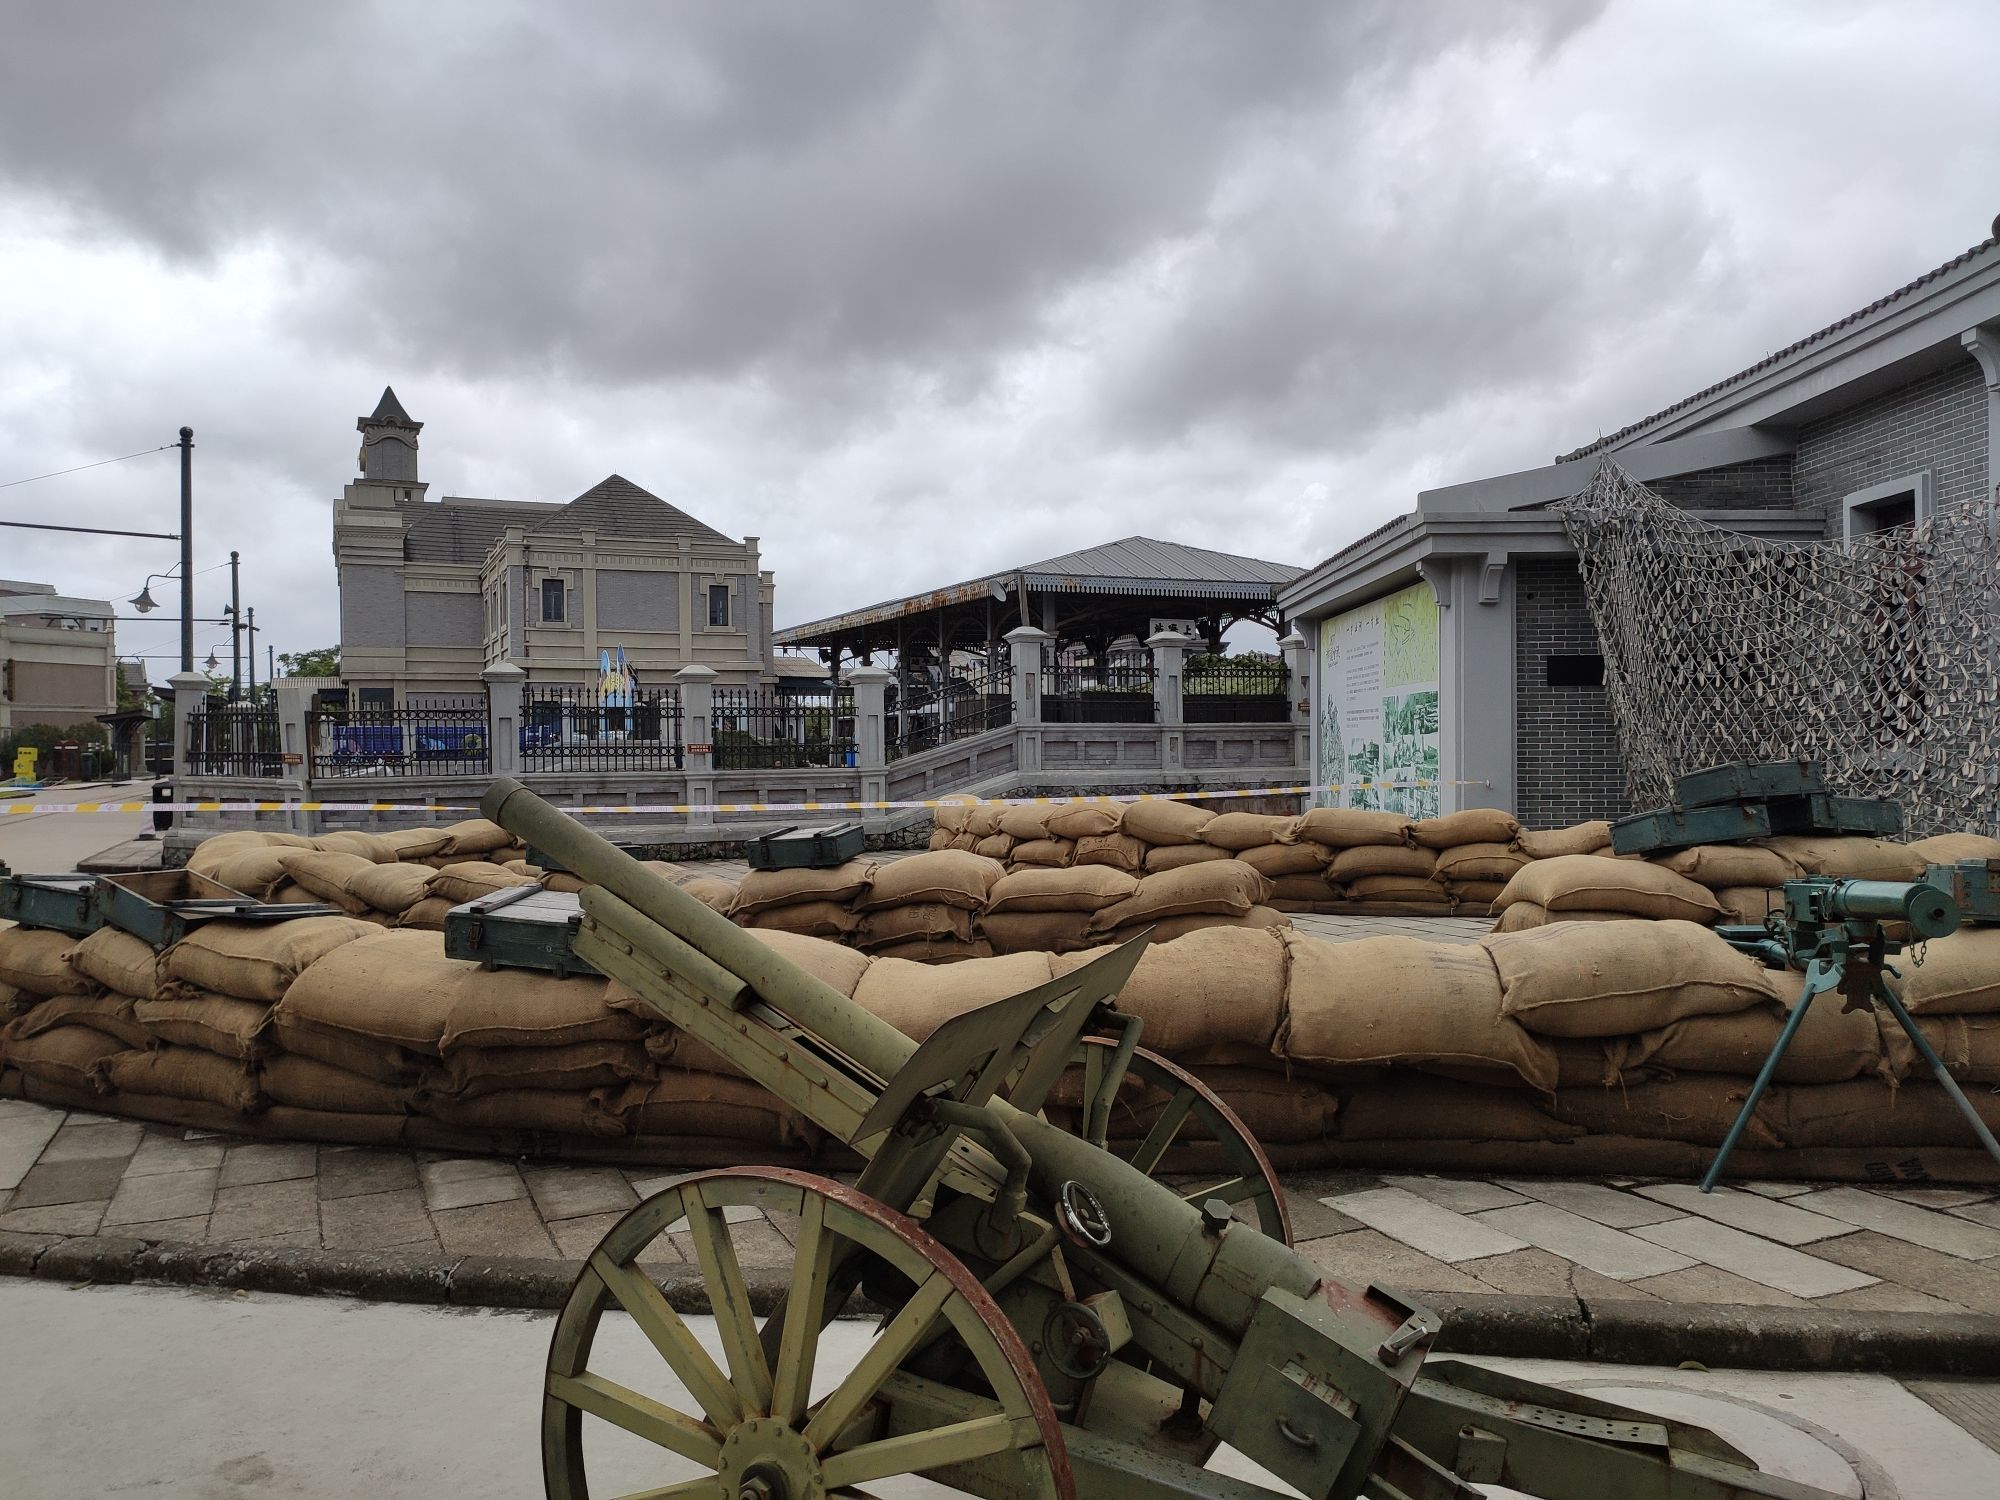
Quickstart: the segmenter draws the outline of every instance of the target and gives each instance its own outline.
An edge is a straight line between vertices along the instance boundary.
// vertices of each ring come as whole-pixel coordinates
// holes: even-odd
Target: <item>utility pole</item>
[[[191,459],[193,431],[190,426],[179,428],[181,525],[180,534],[181,560],[181,673],[190,675],[194,669],[194,614]]]
[[[230,701],[234,702],[240,700],[242,689],[242,648],[243,616],[240,597],[240,556],[238,551],[232,550],[229,556],[231,579],[231,604],[228,612],[231,618],[232,644],[232,672]],[[254,688],[254,639],[252,646],[251,676]]]
[[[249,652],[248,665],[250,698],[254,702],[256,689],[254,656],[256,627],[254,621],[254,605],[248,610],[246,627],[249,637]]]
[[[274,644],[267,644],[267,684],[275,683]]]

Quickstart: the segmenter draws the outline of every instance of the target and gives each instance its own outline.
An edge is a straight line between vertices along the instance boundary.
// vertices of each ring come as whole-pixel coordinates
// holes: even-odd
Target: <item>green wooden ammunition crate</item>
[[[1762,804],[1752,803],[1684,808],[1659,809],[1618,820],[1611,824],[1612,844],[1616,853],[1647,853],[1672,850],[1700,844],[1732,842],[1767,836],[1774,831],[1769,810]]]
[[[562,976],[596,974],[596,970],[572,952],[571,942],[582,921],[578,894],[546,891],[533,886],[512,887],[452,908],[445,916],[445,952],[448,957],[473,960],[492,967],[536,969]]]
[[[1815,762],[1798,760],[1763,763],[1735,763],[1708,768],[1677,779],[1672,805],[1682,808],[1694,808],[1741,801],[1757,801],[1779,797],[1804,796],[1828,791],[1820,765]]]
[[[331,904],[265,903],[184,868],[104,876],[97,882],[91,896],[99,922],[136,936],[162,952],[186,936],[194,927],[212,920],[279,922],[314,916],[342,914],[340,908]]]
[[[746,857],[751,868],[760,870],[794,868],[833,868],[862,853],[865,847],[865,836],[860,823],[848,821],[812,827],[782,829],[746,842]]]
[[[25,927],[53,929],[79,937],[91,935],[102,923],[90,900],[96,877],[78,872],[48,875],[12,874],[0,879],[0,917]]]
[[[1783,834],[1839,833],[1893,837],[1903,832],[1904,822],[1901,807],[1893,801],[1827,794],[1815,794],[1801,797],[1773,799],[1769,804],[1774,831]]]

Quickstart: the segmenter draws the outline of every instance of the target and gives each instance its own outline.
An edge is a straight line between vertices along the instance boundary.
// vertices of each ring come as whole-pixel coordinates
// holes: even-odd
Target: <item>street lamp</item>
[[[174,569],[163,573],[154,573],[147,576],[140,592],[129,601],[130,606],[141,614],[148,613],[160,607],[150,594],[150,582],[157,578],[162,579],[175,577]]]

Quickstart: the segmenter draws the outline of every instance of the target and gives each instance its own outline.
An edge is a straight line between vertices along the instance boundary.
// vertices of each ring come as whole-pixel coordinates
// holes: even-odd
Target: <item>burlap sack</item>
[[[996,831],[1005,833],[1022,843],[1049,838],[1048,818],[1054,809],[1050,804],[1028,804],[1006,806],[1002,811]]]
[[[1280,1072],[1236,1066],[1212,1066],[1199,1069],[1198,1076],[1232,1111],[1254,1139],[1265,1145],[1292,1145],[1331,1138],[1336,1132],[1339,1097],[1320,1083],[1304,1078],[1289,1078]],[[1136,1088],[1120,1092],[1109,1115],[1109,1138],[1117,1149],[1144,1138],[1167,1108],[1168,1096],[1161,1090]],[[1189,1126],[1175,1139],[1178,1145],[1206,1144],[1206,1132]]]
[[[1123,805],[1115,803],[1093,803],[1060,805],[1050,808],[1047,826],[1050,836],[1074,842],[1079,839],[1119,831]]]
[[[1527,931],[1485,936],[1480,943],[1492,956],[1502,987],[1502,1011],[1537,1033],[1555,1036],[1612,1037],[1654,1030],[1697,1015],[1731,1013],[1757,1005],[1776,1006],[1784,996],[1774,975],[1697,923],[1636,921],[1589,923],[1560,922]]]
[[[1141,883],[1131,875],[1102,865],[1071,867],[1063,870],[1032,868],[1009,872],[992,885],[985,910],[986,915],[1013,912],[1094,912],[1130,899]]]
[[[1136,875],[1145,868],[1148,846],[1130,834],[1119,832],[1081,838],[1076,843],[1072,863],[1078,866],[1103,866]]]
[[[964,830],[974,804],[966,800],[944,800],[933,808],[933,822],[936,829],[954,834]]]
[[[609,1008],[606,979],[590,976],[555,978],[541,971],[500,969],[483,971],[468,963],[463,971],[453,973],[448,984],[451,1004],[439,1045],[447,1057],[461,1048],[513,1046],[539,1047],[588,1042],[637,1040],[647,1028],[637,1017]]]
[[[1598,820],[1585,822],[1558,829],[1540,831],[1523,829],[1513,842],[1515,847],[1530,859],[1541,859],[1573,854],[1590,854],[1610,847],[1611,841],[1609,822]]]
[[[850,904],[862,911],[909,904],[944,904],[975,911],[983,907],[993,886],[1006,872],[1004,866],[995,861],[956,851],[938,851],[885,862],[875,868],[873,883]]]
[[[758,931],[753,934],[760,943],[842,994],[851,997],[870,964],[868,958],[838,943],[774,931]]]
[[[948,847],[966,852],[977,852],[977,845],[981,842],[981,838],[965,831],[960,831],[952,836]]]
[[[389,831],[377,836],[390,848],[398,861],[417,861],[443,853],[451,837],[443,828],[408,828]]]
[[[162,976],[199,988],[243,999],[277,1002],[300,974],[346,945],[365,938],[394,938],[365,923],[345,917],[326,916],[265,923],[210,922],[202,925],[163,955]]]
[[[348,880],[345,888],[348,895],[362,902],[370,909],[394,915],[401,915],[428,898],[430,882],[438,876],[419,864],[381,863],[356,873]]]
[[[1241,916],[1270,896],[1270,883],[1252,867],[1232,859],[1142,877],[1131,897],[1095,912],[1092,926],[1101,931],[1195,913]]]
[[[843,939],[859,930],[862,924],[862,917],[843,904],[832,901],[820,900],[773,907],[749,914],[740,919],[741,924],[756,929],[781,931],[818,938]]]
[[[893,957],[875,959],[854,993],[857,1002],[919,1043],[946,1020],[982,1005],[1043,984],[1053,976],[1048,954],[1020,953],[935,967]]]
[[[1437,854],[1436,877],[1456,886],[1474,882],[1506,882],[1528,861],[1528,857],[1505,844],[1458,844]]]
[[[354,854],[315,849],[281,851],[280,860],[289,879],[312,893],[315,899],[335,905],[350,913],[359,914],[372,909],[366,901],[348,894],[346,884],[353,876],[375,869],[373,862]]]
[[[1989,1086],[2000,1082],[2000,1015],[1971,1016],[1934,1018],[1957,1021],[1965,1033],[1964,1060],[1957,1075],[1969,1083]]]
[[[42,1002],[42,997],[20,989],[10,984],[0,983],[0,1020],[24,1013]]]
[[[565,871],[548,870],[531,875],[539,881],[543,889],[553,892],[568,894],[576,894],[587,888],[589,883],[580,877]],[[515,865],[510,861],[509,869],[516,869]]]
[[[400,914],[395,925],[399,928],[441,933],[445,930],[445,918],[455,904],[444,897],[426,897]]]
[[[705,876],[684,881],[679,888],[687,894],[718,913],[729,914],[734,910],[739,897],[739,888],[736,883],[718,876]]]
[[[1177,845],[1149,846],[1145,861],[1145,873],[1156,873],[1180,868],[1189,865],[1234,858],[1229,851],[1198,842]]]
[[[863,923],[858,938],[859,946],[870,951],[915,938],[954,940],[963,943],[973,941],[972,914],[963,908],[939,903],[916,903],[871,912]],[[797,908],[781,908],[780,912]]]
[[[995,956],[995,951],[990,942],[980,935],[968,940],[949,936],[932,937],[918,936],[885,944],[870,949],[871,957],[902,960],[929,965],[959,963],[974,959],[987,959]]]
[[[1886,1150],[1924,1146],[1967,1146],[1974,1140],[1968,1123],[1946,1091],[1926,1078],[1914,1078],[1897,1088],[1881,1078],[1783,1090],[1781,1131],[1790,1147],[1865,1147]],[[1965,1091],[1988,1129],[2000,1129],[2000,1096],[1985,1088]]]
[[[105,1083],[115,1092],[201,1101],[245,1115],[259,1112],[267,1102],[254,1072],[241,1063],[198,1048],[170,1046],[151,1051],[127,1051],[111,1056],[98,1066]]]
[[[1728,887],[1774,887],[1798,878],[1801,872],[1797,864],[1776,850],[1749,844],[1718,844],[1692,847],[1653,858],[1655,862],[1676,873],[1712,889]]]
[[[1073,862],[1076,851],[1076,841],[1054,838],[1047,838],[1017,844],[1010,854],[1014,865],[1062,868]]]
[[[1913,841],[1906,845],[1907,849],[1927,863],[1949,864],[1967,860],[2000,860],[2000,839],[1973,833],[1951,833]]]
[[[1491,904],[1504,892],[1504,881],[1470,881],[1466,882],[1454,882],[1449,889],[1458,915],[1482,916],[1490,914]]]
[[[459,904],[479,899],[498,891],[536,883],[534,877],[515,874],[502,866],[482,861],[470,860],[452,863],[440,869],[430,878],[427,888],[428,894]]]
[[[1721,908],[1709,890],[1660,866],[1641,861],[1604,859],[1594,856],[1561,856],[1529,863],[1513,876],[1498,903],[1503,908],[1521,900],[1536,902],[1552,914],[1572,910],[1629,912],[1632,916],[1660,920],[1677,919],[1711,924],[1720,919]]]
[[[443,835],[443,845],[434,853],[456,859],[473,859],[513,845],[514,836],[499,825],[481,817],[446,826],[436,831]],[[413,858],[407,851],[400,851],[403,858]]]
[[[383,836],[359,830],[340,830],[318,836],[314,841],[319,849],[355,854],[376,863],[393,863],[401,857],[401,849]]]
[[[1719,1146],[1747,1097],[1751,1081],[1737,1077],[1688,1074],[1674,1078],[1610,1088],[1560,1089],[1545,1107],[1554,1118],[1591,1134],[1682,1141],[1708,1147]],[[1782,1145],[1783,1093],[1775,1091],[1767,1094],[1748,1123],[1740,1144],[1744,1149],[1773,1149]]]
[[[1844,878],[1895,881],[1918,880],[1923,875],[1927,860],[1907,846],[1880,839],[1831,835],[1785,835],[1761,841],[1763,845],[1793,862],[1807,874]]]
[[[71,949],[67,957],[71,966],[96,983],[121,994],[139,998],[150,997],[158,986],[159,955],[148,943],[115,928],[102,927]]]
[[[1027,953],[1067,953],[1090,946],[1089,913],[1081,911],[1010,911],[983,913],[978,920],[978,930],[989,942],[996,954]]]
[[[1437,871],[1438,853],[1431,849],[1407,845],[1374,844],[1339,849],[1328,866],[1328,878],[1343,884],[1367,877],[1401,876],[1428,881]]]
[[[811,1145],[818,1135],[807,1119],[753,1082],[709,1074],[683,1072],[666,1074],[654,1086],[629,1088],[607,1098],[617,1110],[623,1128],[634,1136],[729,1141],[772,1147]]]
[[[784,905],[810,901],[831,901],[846,905],[860,905],[868,896],[871,883],[878,872],[875,860],[860,856],[832,869],[751,870],[738,885],[731,915],[738,917]],[[937,860],[944,856],[929,854],[912,859]]]
[[[521,1088],[573,1091],[620,1087],[635,1081],[653,1082],[658,1076],[657,1066],[645,1047],[635,1042],[599,1042],[550,1047],[467,1048],[452,1055],[426,1079],[426,1089],[468,1097]]]
[[[1143,798],[1125,806],[1119,830],[1150,845],[1177,845],[1198,842],[1204,827],[1217,815],[1200,805],[1159,798]]]
[[[2000,1013],[2000,927],[1965,927],[1949,936],[1923,944],[1921,963],[1908,951],[1890,962],[1902,973],[1888,982],[1908,1010],[1919,1015]]]
[[[1098,937],[1098,942],[1122,943],[1145,932],[1155,943],[1167,943],[1193,933],[1220,928],[1253,929],[1287,929],[1292,925],[1284,913],[1268,905],[1258,904],[1238,916],[1200,912],[1128,924]]]
[[[266,1034],[270,1008],[258,1003],[215,994],[190,991],[176,985],[162,998],[136,1000],[132,1011],[137,1021],[156,1042],[211,1052],[240,1062],[253,1060],[273,1049],[276,1038]]]
[[[190,854],[185,866],[193,872],[212,877],[217,863],[230,855],[244,851],[287,847],[309,849],[314,847],[314,840],[300,835],[256,830],[238,830],[233,832],[213,835],[203,839]]]
[[[445,958],[439,937],[420,931],[374,932],[331,951],[307,967],[285,992],[273,1015],[282,1039],[291,1030],[362,1039],[436,1055],[460,988],[484,974],[477,963]],[[490,976],[496,980],[510,979],[530,971],[496,970]],[[514,979],[509,992],[519,998],[518,979]],[[563,982],[536,975],[553,986]]]
[[[1521,827],[1512,815],[1498,809],[1474,808],[1411,824],[1411,837],[1417,844],[1437,850],[1468,844],[1492,844],[1509,845],[1521,833]]]
[[[1624,1046],[1625,1038],[1608,1042],[1602,1039],[1570,1038],[1541,1038],[1542,1042],[1555,1058],[1557,1066],[1557,1083],[1559,1088],[1590,1087],[1614,1087],[1623,1079],[1622,1052],[1619,1061],[1613,1062],[1611,1049]]]
[[[1781,894],[1776,890],[1759,886],[1729,886],[1716,889],[1714,895],[1723,912],[1723,922],[1735,925],[1761,925],[1769,912],[1782,906]]]
[[[265,1061],[259,1072],[259,1085],[272,1101],[294,1107],[340,1114],[396,1114],[407,1112],[415,1091],[345,1071],[308,1057],[280,1054]]]
[[[222,853],[198,873],[244,895],[261,900],[287,879],[283,858],[289,853],[308,852],[292,850],[279,846],[253,847]]]
[[[68,956],[80,940],[54,930],[11,927],[0,930],[0,982],[42,997],[92,992],[94,985],[92,978],[69,963]]]
[[[153,1040],[135,1014],[135,1002],[131,997],[114,992],[93,992],[86,994],[75,994],[52,997],[42,1001],[14,1023],[14,1034],[23,1037],[39,1036],[59,1027],[78,1025],[95,1029],[126,1047],[142,1048],[152,1045]]]
[[[1330,884],[1324,876],[1316,874],[1282,875],[1272,879],[1272,903],[1287,901],[1315,903],[1325,903],[1338,899],[1338,888]]]
[[[1443,908],[1451,905],[1451,897],[1445,887],[1433,880],[1404,875],[1371,875],[1345,880],[1342,887],[1350,900],[1361,902],[1386,902],[1430,904]]]
[[[1634,920],[1627,912],[1569,911],[1552,914],[1537,904],[1523,901],[1498,909],[1498,898],[1494,898],[1498,916],[1493,932],[1516,932],[1560,922],[1621,922]]]
[[[1539,1106],[1534,1095],[1520,1089],[1491,1087],[1397,1071],[1372,1082],[1341,1089],[1338,1123],[1340,1139],[1345,1142],[1456,1141],[1552,1142],[1573,1139],[1583,1131],[1555,1120]]]
[[[322,1032],[288,1023],[282,1005],[269,1012],[269,1020],[262,1039],[275,1050],[309,1058],[384,1083],[407,1086],[417,1083],[427,1059],[401,1046],[344,1032]]]
[[[976,839],[987,838],[1000,833],[1000,821],[1006,810],[1006,804],[999,802],[981,802],[973,805],[967,815],[964,830]]]
[[[1758,1006],[1729,1014],[1697,1016],[1628,1040],[1608,1043],[1617,1066],[1623,1069],[1645,1068],[1680,1073],[1718,1074],[1754,1079],[1780,1037],[1786,1011]],[[1884,1050],[1874,1015],[1866,1010],[1846,1012],[1837,993],[1816,998],[1779,1063],[1773,1079],[1780,1084],[1819,1084],[1840,1082],[1879,1070],[1884,1064]]]
[[[1208,929],[1149,946],[1118,996],[1117,1009],[1144,1018],[1143,1046],[1176,1059],[1198,1050],[1236,1043],[1269,1050],[1283,1013],[1289,961],[1287,935],[1276,929]],[[1060,975],[1082,966],[1086,957],[1072,956],[1057,960],[1053,968]]]
[[[501,866],[510,873],[532,881],[540,881],[546,872],[531,864],[524,858],[504,861]]]
[[[1405,845],[1411,842],[1412,821],[1403,814],[1341,808],[1318,808],[1307,811],[1297,822],[1293,835],[1339,849],[1367,846]]]
[[[1273,881],[1289,876],[1308,875],[1318,878],[1323,876],[1333,862],[1334,852],[1330,847],[1308,841],[1297,841],[1289,843],[1275,843],[1258,846],[1238,852],[1235,856]]]
[[[0,1035],[0,1054],[8,1065],[33,1078],[83,1092],[98,1090],[98,1069],[107,1059],[130,1051],[125,1044],[99,1030],[83,1025],[62,1025],[27,1036],[21,1033],[19,1020]]]
[[[265,899],[267,903],[279,905],[320,904],[320,898],[288,878],[273,889]]]
[[[1443,1063],[1489,1073],[1495,1083],[1521,1082],[1546,1092],[1556,1087],[1555,1057],[1520,1025],[1502,1014],[1501,985],[1492,960],[1479,945],[1438,943],[1403,937],[1380,937],[1335,944],[1292,934],[1284,939],[1291,957],[1283,1020],[1273,1050],[1279,1057],[1311,1064],[1379,1066]]]
[[[934,851],[952,848],[954,836],[952,832],[943,828],[934,828],[930,834],[926,846],[928,850]]]
[[[1200,831],[1200,840],[1215,847],[1237,852],[1280,841],[1286,837],[1300,838],[1297,816],[1225,811],[1216,815],[1203,825]]]

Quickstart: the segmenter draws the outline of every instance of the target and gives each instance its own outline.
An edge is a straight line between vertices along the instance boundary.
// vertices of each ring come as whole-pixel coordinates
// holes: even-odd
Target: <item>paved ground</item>
[[[549,1316],[161,1289],[85,1288],[0,1279],[0,1324],[25,1357],[0,1361],[0,1471],[9,1500],[56,1500],[139,1491],[171,1500],[235,1496],[508,1497],[539,1496],[539,1392],[550,1330]],[[1715,1428],[1767,1470],[1841,1494],[1879,1500],[1982,1500],[2000,1492],[2000,1457],[1960,1425],[1996,1388],[1976,1383],[1899,1383],[1885,1377],[1704,1371],[1492,1360],[1525,1377]],[[665,1400],[680,1393],[622,1318],[607,1325],[594,1366]],[[676,1478],[658,1453],[586,1441],[605,1494]],[[837,1324],[815,1387],[842,1372],[870,1325]],[[919,1483],[869,1485],[886,1498],[943,1492]],[[1257,1472],[1225,1449],[1212,1466],[1248,1478]]]

